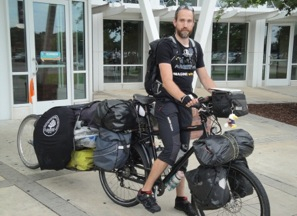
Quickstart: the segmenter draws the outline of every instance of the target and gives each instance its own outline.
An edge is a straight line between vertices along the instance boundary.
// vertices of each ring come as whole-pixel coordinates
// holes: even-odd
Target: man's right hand
[[[191,94],[187,94],[189,95],[184,95],[181,99],[181,103],[186,106],[189,107],[196,103],[197,103],[197,98],[196,98]]]

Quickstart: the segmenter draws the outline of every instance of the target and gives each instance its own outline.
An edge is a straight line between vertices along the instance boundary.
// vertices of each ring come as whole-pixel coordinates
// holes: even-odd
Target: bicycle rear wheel
[[[39,168],[39,164],[35,152],[33,144],[33,134],[35,126],[36,121],[38,120],[40,116],[38,115],[33,114],[28,116],[27,116],[20,124],[17,136],[17,147],[20,158],[25,166],[32,169],[36,169]]]
[[[104,191],[111,200],[117,204],[126,207],[130,207],[134,206],[138,204],[136,197],[139,190],[143,185],[149,173],[149,164],[146,156],[143,150],[138,146],[132,146],[129,158],[124,167],[110,172],[102,170],[99,170],[99,178]]]
[[[207,216],[212,215],[242,215],[257,216],[270,216],[270,206],[268,197],[266,192],[263,186],[259,180],[247,167],[240,165],[236,164],[232,164],[230,168],[229,173],[228,179],[229,183],[231,195],[230,200],[225,206],[219,209],[215,210],[205,210],[204,212]],[[246,182],[247,185],[250,185],[250,190],[248,194],[244,194],[237,186],[237,188],[230,186],[236,182],[239,178],[243,179],[243,182]],[[199,209],[194,199],[192,199],[193,206],[197,210]],[[228,167],[225,168],[228,169]]]

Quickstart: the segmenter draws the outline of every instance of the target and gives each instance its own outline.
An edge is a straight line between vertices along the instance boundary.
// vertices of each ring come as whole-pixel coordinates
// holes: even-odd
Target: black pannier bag
[[[129,156],[131,141],[131,133],[114,132],[103,128],[99,128],[99,136],[96,141],[96,147],[94,153],[94,164],[98,167],[107,171],[111,171],[111,170],[123,167]]]
[[[223,90],[219,89],[213,89],[211,98],[212,98],[213,113],[216,117],[221,118],[225,118],[229,117],[230,114],[233,113],[238,117],[243,116],[248,114],[248,106],[246,100],[245,94],[240,90],[225,89]]]
[[[73,110],[67,107],[54,107],[45,112],[39,119],[36,124],[34,131],[33,136],[34,143],[33,143],[39,164],[41,169],[50,169],[59,170],[65,168],[71,158],[71,154],[74,145],[73,141],[74,137],[74,128],[76,120],[75,115]]]
[[[98,126],[93,122],[93,120],[97,112],[97,107],[99,103],[102,103],[99,101],[95,101],[85,104],[71,106],[71,107],[75,112],[75,114],[81,122],[81,126],[87,126],[95,128]]]
[[[237,195],[238,196],[242,198],[243,198],[246,196],[253,194],[253,187],[251,183],[241,174],[240,173],[235,171],[236,170],[230,170],[228,176],[228,180],[230,187],[230,188],[235,196]],[[247,161],[244,157],[243,159],[235,160],[231,162],[234,163],[240,166],[245,166],[248,170],[248,166]]]
[[[254,148],[254,141],[252,137],[246,130],[242,129],[235,129],[233,130],[225,131],[223,135],[230,138],[230,139],[234,138],[238,146],[238,155],[237,159],[242,159],[248,157],[253,152]]]
[[[108,99],[110,100],[105,100],[98,104],[97,108],[97,112],[94,118],[94,122],[100,127],[103,127],[109,130],[116,132],[120,132],[128,130],[130,130],[138,128],[136,111],[133,104],[131,100],[130,100]]]
[[[216,209],[223,207],[229,200],[230,196],[229,189],[227,183],[227,170],[220,166],[214,167],[209,167],[200,165],[199,167],[193,170],[186,172],[185,176],[188,182],[189,188],[191,193],[193,197],[192,202],[199,206],[199,209],[207,210]]]
[[[243,158],[249,156],[253,152],[254,146],[254,141],[251,135],[246,131],[242,129],[236,129],[227,131],[220,135],[211,135],[204,139],[196,140],[193,143],[195,153],[196,157],[200,164],[210,166],[218,166],[229,162],[236,159]]]

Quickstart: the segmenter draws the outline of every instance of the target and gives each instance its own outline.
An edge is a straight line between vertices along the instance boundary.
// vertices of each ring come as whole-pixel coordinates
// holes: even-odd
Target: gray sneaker
[[[150,194],[145,193],[141,193],[141,190],[139,190],[139,191],[136,198],[138,202],[140,202],[149,212],[153,213],[161,211],[161,207],[157,204],[156,199],[154,198],[152,193]]]

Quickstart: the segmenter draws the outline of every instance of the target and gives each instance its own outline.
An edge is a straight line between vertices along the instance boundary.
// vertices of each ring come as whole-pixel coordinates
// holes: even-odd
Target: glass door
[[[32,57],[32,66],[33,64],[32,74],[35,84],[35,99],[33,102],[33,113],[42,113],[52,107],[57,106],[69,105],[71,102],[71,94],[69,62],[69,39],[68,15],[69,11],[67,1],[59,0],[32,0],[33,9],[32,7],[34,28],[32,30]]]
[[[291,34],[292,28],[290,25],[274,25],[270,24],[268,29],[267,46],[267,51],[268,55],[266,60],[267,64],[265,75],[265,81],[267,86],[289,85],[290,64],[292,52],[292,46],[290,46],[292,38]]]

